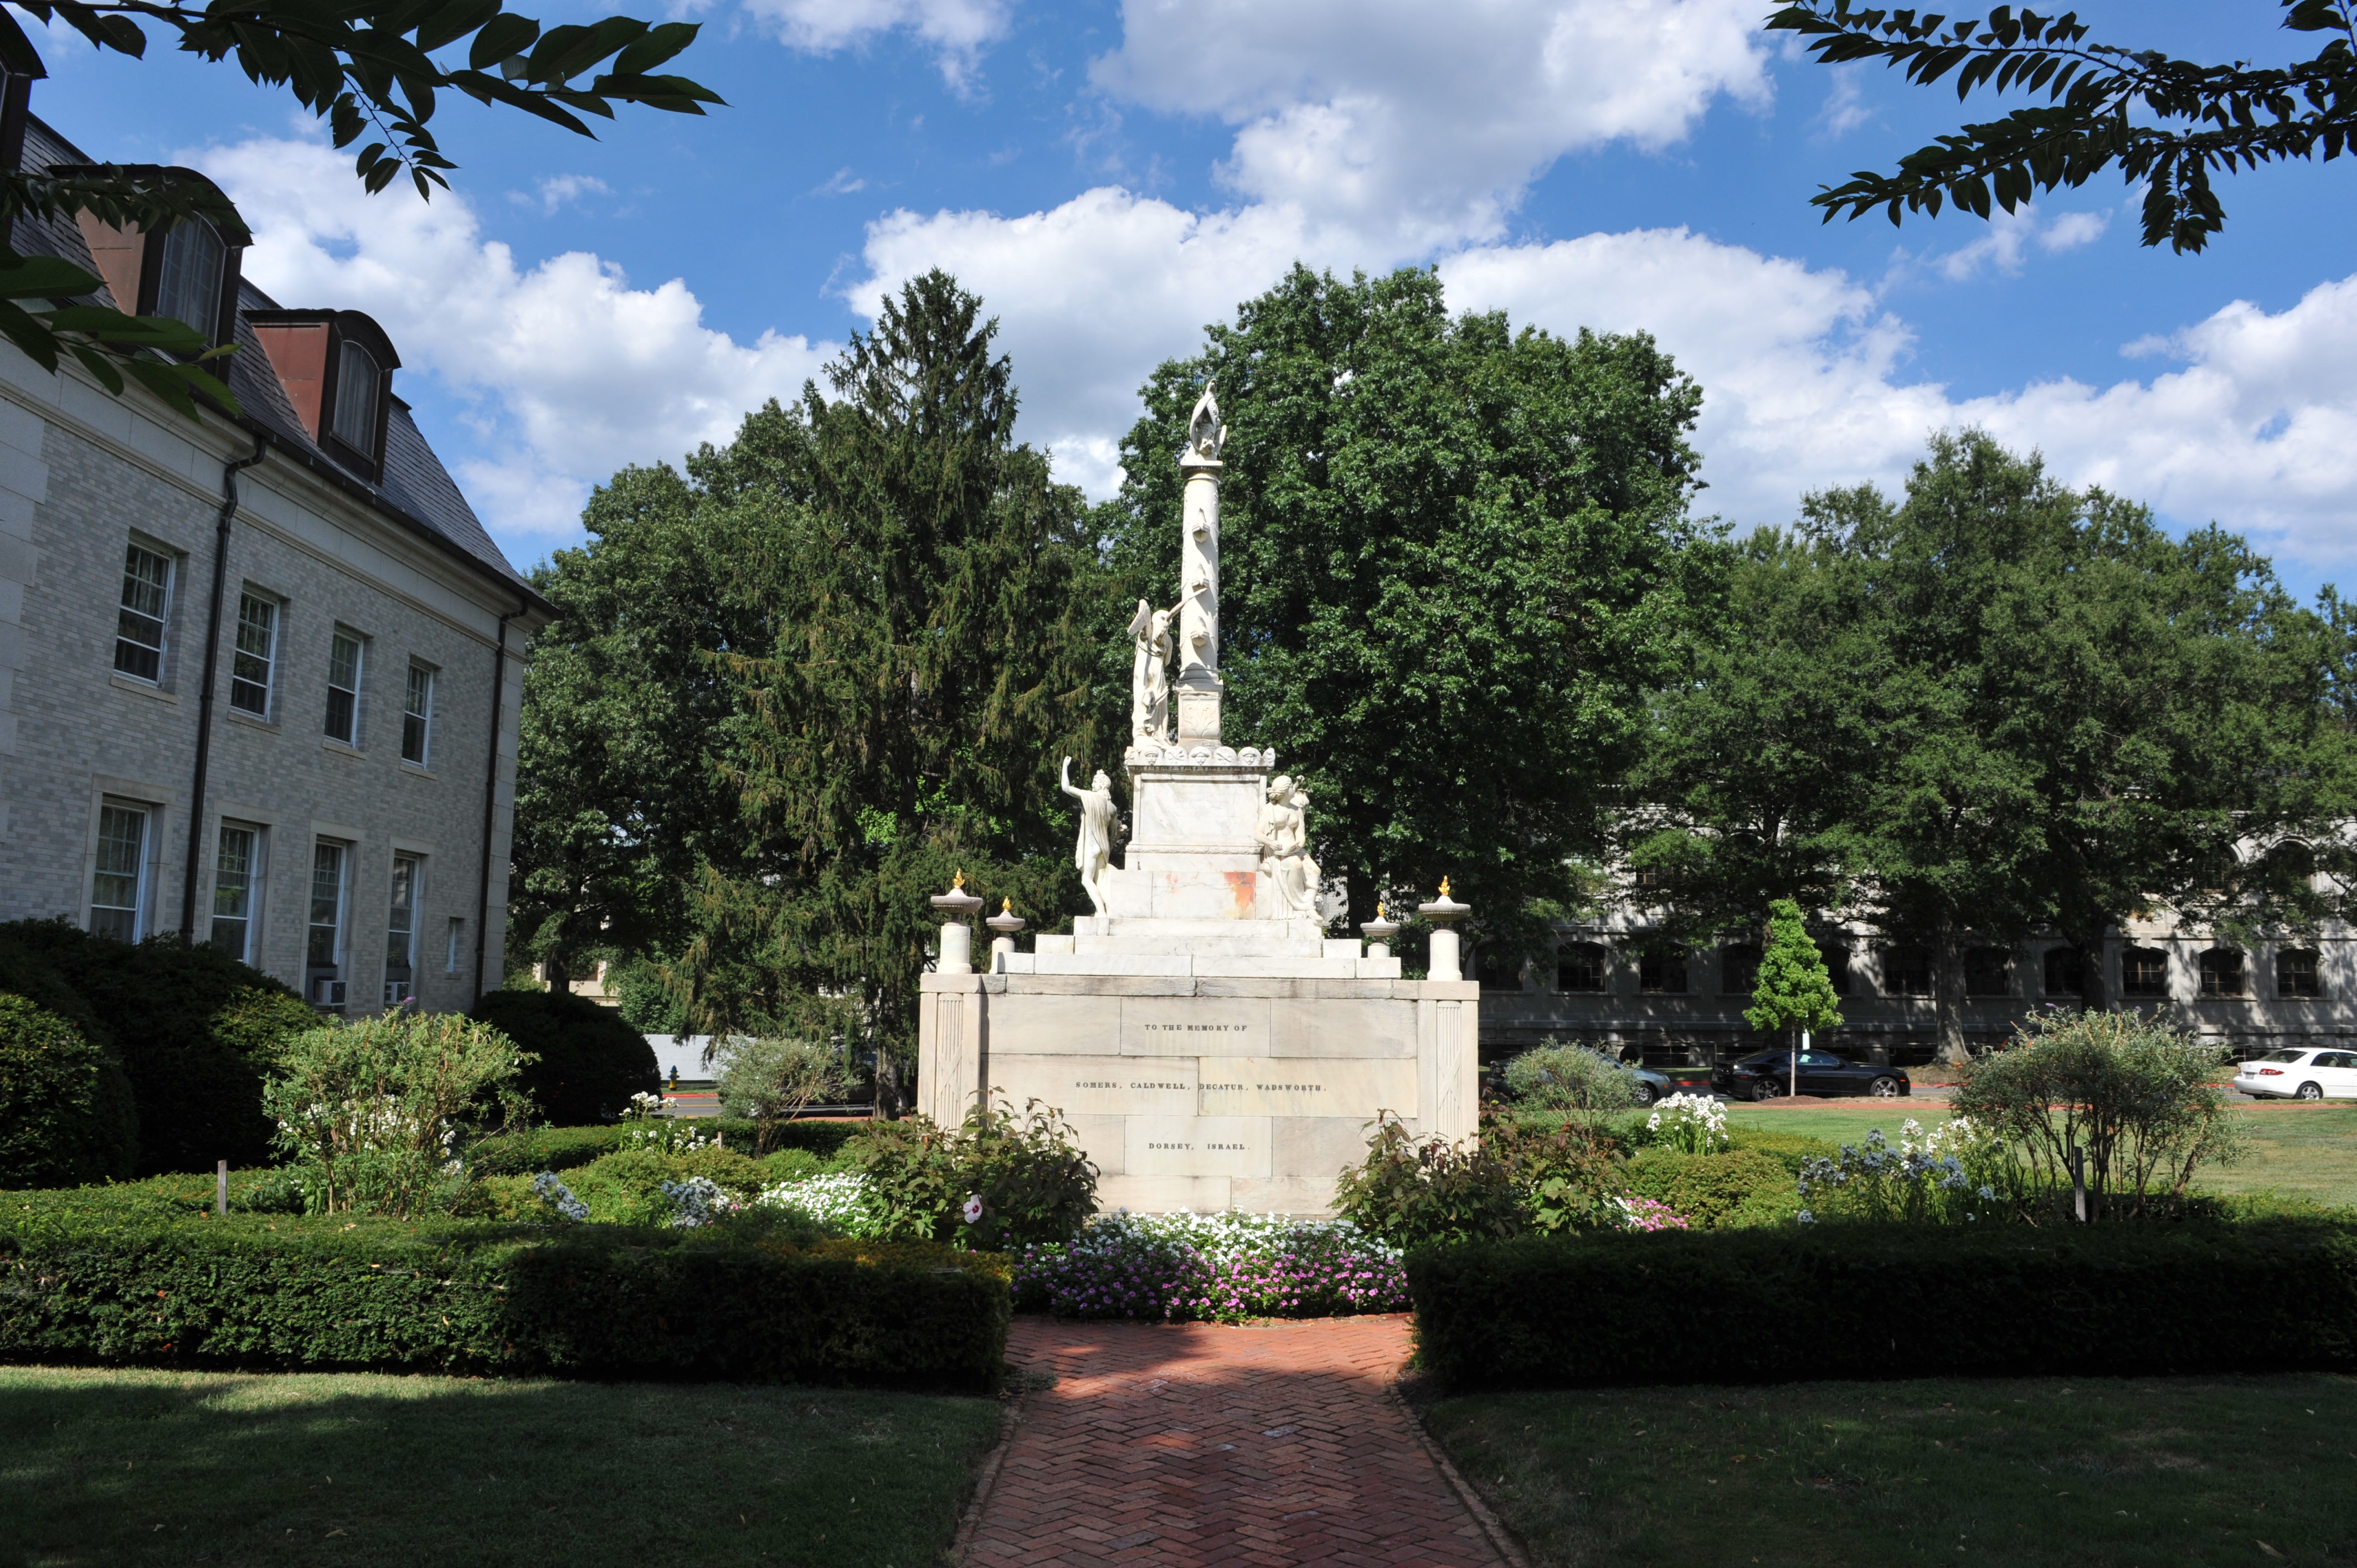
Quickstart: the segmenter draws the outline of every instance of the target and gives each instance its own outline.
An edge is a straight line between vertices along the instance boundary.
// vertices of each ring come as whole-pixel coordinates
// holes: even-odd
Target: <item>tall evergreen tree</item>
[[[916,989],[935,934],[927,900],[961,871],[985,897],[1013,898],[1043,927],[1068,914],[1079,892],[1069,857],[1070,818],[1053,784],[1060,755],[1092,751],[1094,628],[1102,591],[1087,510],[1076,489],[1052,483],[1046,456],[1014,442],[1017,389],[977,301],[938,270],[909,283],[828,371],[833,398],[809,386],[794,416],[808,437],[757,485],[790,498],[795,516],[766,581],[767,644],[718,650],[710,661],[738,698],[726,729],[725,775],[737,800],[735,854],[706,855],[692,902],[694,934],[673,970],[696,1017],[717,1026],[816,1018],[874,1058],[886,1108],[898,1099],[917,1033]]]

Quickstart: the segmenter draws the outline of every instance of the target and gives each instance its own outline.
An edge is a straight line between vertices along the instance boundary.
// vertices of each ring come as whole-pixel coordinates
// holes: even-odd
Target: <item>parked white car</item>
[[[2357,1099],[2357,1052],[2332,1049],[2288,1048],[2272,1052],[2243,1063],[2233,1083],[2236,1090],[2254,1096],[2312,1101],[2323,1099]]]

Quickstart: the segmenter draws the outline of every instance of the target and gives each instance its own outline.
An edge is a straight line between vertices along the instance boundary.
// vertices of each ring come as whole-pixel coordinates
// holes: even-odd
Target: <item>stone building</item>
[[[2090,965],[2098,965],[2102,993],[2117,1005],[2161,1010],[2244,1057],[2282,1046],[2357,1037],[2357,935],[2338,921],[2312,935],[2238,947],[2201,928],[2163,917],[2136,920],[2084,952],[2054,935],[2007,946],[1973,942],[1964,951],[1963,1032],[1975,1050],[2006,1038],[2023,1015],[2044,1006],[2079,1004]],[[1550,961],[1526,961],[1489,948],[1472,961],[1481,986],[1481,1057],[1492,1062],[1553,1037],[1641,1058],[1655,1067],[1703,1067],[1773,1043],[1744,1021],[1760,955],[1755,940],[1683,947],[1661,940],[1659,915],[1625,886],[1593,924],[1563,928]],[[1825,1043],[1868,1058],[1904,1065],[1930,1061],[1937,1046],[1932,954],[1921,947],[1890,941],[1864,922],[1824,926],[1818,932],[1846,1020]]]
[[[170,931],[219,944],[328,1008],[360,1015],[410,998],[429,1010],[462,1009],[500,977],[518,713],[526,643],[551,613],[492,542],[393,389],[398,349],[368,316],[315,302],[289,309],[241,277],[246,231],[188,222],[163,234],[118,231],[89,217],[15,225],[18,250],[63,257],[105,280],[96,303],[181,319],[233,352],[222,375],[242,411],[188,419],[137,388],[112,396],[71,363],[54,375],[0,346],[0,918],[58,917],[129,940]],[[26,111],[19,83],[0,132],[0,152],[33,168],[90,160]]]

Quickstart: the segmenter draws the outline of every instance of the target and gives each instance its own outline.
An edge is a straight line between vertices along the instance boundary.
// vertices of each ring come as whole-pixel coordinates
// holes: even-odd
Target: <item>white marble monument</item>
[[[943,1123],[959,1121],[985,1090],[1018,1107],[1034,1098],[1065,1112],[1101,1172],[1100,1200],[1108,1208],[1320,1214],[1330,1210],[1337,1174],[1362,1157],[1370,1121],[1387,1111],[1420,1134],[1468,1137],[1475,1131],[1478,986],[1460,978],[1452,922],[1469,911],[1446,896],[1419,910],[1439,925],[1431,979],[1407,981],[1384,945],[1327,937],[1306,793],[1266,750],[1222,744],[1218,598],[1219,453],[1226,435],[1209,385],[1193,412],[1185,454],[1180,597],[1173,612],[1137,607],[1131,741],[1125,754],[1132,826],[1121,865],[1112,864],[1118,819],[1107,774],[1078,787],[1064,758],[1060,786],[1080,806],[1075,862],[1095,909],[1067,936],[1039,935],[1030,952],[1016,950],[1020,920],[1003,908],[986,967],[975,970],[968,918],[980,904],[958,889],[932,900],[947,916],[937,970],[923,976],[918,1090],[920,1108]],[[1175,615],[1178,676],[1166,675]],[[1397,928],[1379,918],[1368,930],[1380,940]]]

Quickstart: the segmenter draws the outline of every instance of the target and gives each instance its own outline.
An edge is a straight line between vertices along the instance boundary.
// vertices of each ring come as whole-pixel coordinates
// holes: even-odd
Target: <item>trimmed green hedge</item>
[[[562,1171],[585,1165],[623,1146],[633,1128],[644,1124],[625,1122],[600,1126],[542,1128],[524,1134],[503,1134],[483,1139],[469,1153],[470,1166],[482,1176],[533,1174],[545,1170]],[[778,1124],[772,1140],[776,1150],[802,1149],[830,1160],[866,1124],[864,1121],[798,1121]],[[751,1121],[705,1117],[674,1123],[706,1136],[718,1135],[726,1147],[750,1155],[756,1144],[756,1130]]]
[[[2110,1375],[2357,1368],[2357,1223],[2276,1219],[2247,1222],[2079,1228],[1873,1226],[1535,1238],[1420,1250],[1406,1260],[1421,1362],[1451,1389],[1964,1375]],[[1665,1325],[1678,1331],[1675,1355],[1632,1357],[1628,1348],[1657,1340]]]
[[[76,1204],[26,1204],[46,1194],[0,1197],[0,1360],[736,1380],[991,1390],[1000,1376],[1011,1306],[1005,1260],[921,1245],[824,1241],[806,1245],[715,1231],[402,1224],[263,1219],[109,1219]]]

